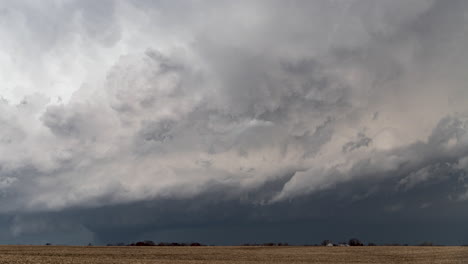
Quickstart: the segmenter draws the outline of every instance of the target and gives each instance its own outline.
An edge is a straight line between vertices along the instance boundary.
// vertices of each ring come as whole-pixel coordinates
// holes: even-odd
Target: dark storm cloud
[[[110,235],[115,229],[128,230],[122,239],[135,239],[146,234],[172,234],[183,238],[182,230],[193,230],[195,224],[213,234],[213,242],[221,242],[211,227],[229,223],[233,230],[250,230],[260,223],[272,223],[271,228],[287,226],[295,221],[322,224],[329,219],[355,219],[348,223],[364,232],[358,221],[387,224],[399,218],[422,222],[411,210],[423,210],[432,223],[445,220],[436,217],[435,211],[445,207],[450,218],[446,223],[465,220],[467,216],[457,211],[468,198],[465,174],[468,167],[467,76],[466,1],[357,1],[245,1],[241,2],[103,1],[14,2],[0,1],[0,51],[0,96],[0,194],[5,202],[0,207],[10,228],[10,239],[41,242],[40,234],[48,234],[59,241],[61,232],[75,232],[80,239],[106,243],[119,237]],[[449,237],[439,236],[442,241],[457,242]],[[371,216],[378,213],[394,220]],[[114,220],[101,224],[107,216]]]
[[[199,196],[191,200],[166,199],[103,207],[92,209],[70,209],[52,213],[26,214],[5,219],[5,226],[10,225],[12,234],[6,236],[19,242],[26,241],[60,243],[67,240],[56,236],[61,232],[67,232],[78,238],[71,243],[86,244],[90,242],[100,244],[135,241],[149,239],[156,241],[198,241],[209,244],[227,244],[260,243],[268,241],[285,241],[298,244],[309,244],[318,243],[325,239],[340,241],[356,236],[366,241],[381,243],[419,243],[425,240],[429,240],[435,243],[454,244],[466,243],[467,228],[464,224],[468,217],[463,209],[465,205],[452,202],[445,194],[457,185],[457,174],[443,182],[430,182],[426,185],[397,194],[392,187],[398,185],[399,176],[389,178],[384,181],[374,180],[358,180],[345,184],[339,184],[332,190],[326,190],[292,200],[273,204],[253,204],[249,201],[225,199],[222,191]],[[372,199],[350,199],[351,196],[365,195],[371,186],[376,190],[372,195]],[[271,191],[269,186],[256,190],[256,194]],[[457,217],[448,219],[446,215],[457,215]]]

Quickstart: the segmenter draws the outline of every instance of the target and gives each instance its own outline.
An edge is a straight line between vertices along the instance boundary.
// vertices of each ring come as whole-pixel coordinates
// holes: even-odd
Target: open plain
[[[0,246],[0,264],[32,263],[36,264],[47,263],[68,263],[102,264],[113,263],[165,263],[169,264],[184,263],[230,263],[234,264],[241,263],[384,263],[412,263],[416,264],[439,263],[468,263],[468,247],[327,247],[260,247],[256,246],[248,247],[106,247],[90,246],[86,247],[64,246]]]

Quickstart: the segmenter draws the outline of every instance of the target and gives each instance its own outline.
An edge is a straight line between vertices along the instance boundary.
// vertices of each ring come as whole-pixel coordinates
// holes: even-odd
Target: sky
[[[287,242],[293,244],[316,244],[327,238],[336,242],[355,237],[367,242],[413,244],[425,241],[451,245],[468,244],[468,2],[463,0],[380,0],[245,1],[49,0],[0,0],[0,244],[102,244],[143,240],[190,242],[221,245],[272,242]]]

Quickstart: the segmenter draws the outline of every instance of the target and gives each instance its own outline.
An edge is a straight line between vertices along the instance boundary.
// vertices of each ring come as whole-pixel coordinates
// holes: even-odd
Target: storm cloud
[[[280,1],[20,1],[0,1],[0,179],[1,211],[11,239],[40,242],[33,235],[47,233],[64,243],[59,234],[65,230],[74,230],[76,239],[104,242],[117,239],[100,222],[105,215],[110,217],[126,211],[146,221],[129,225],[133,220],[115,221],[114,229],[132,226],[134,235],[123,234],[121,239],[138,238],[139,234],[155,232],[176,226],[190,229],[191,225],[220,227],[226,222],[235,230],[248,223],[273,222],[272,226],[287,226],[292,221],[325,221],[328,211],[360,212],[367,216],[363,209],[388,215],[403,214],[415,222],[410,209],[430,211],[447,206],[449,222],[468,218],[453,208],[467,206],[468,186],[465,179],[468,168],[468,83],[466,71],[468,67],[468,3],[464,1]],[[321,208],[323,214],[299,216],[304,208]],[[231,213],[219,218],[212,214],[227,207]],[[185,223],[176,221],[185,212],[193,212]],[[440,240],[459,243],[464,238],[444,238],[441,234]],[[290,240],[305,241],[296,231]],[[211,242],[224,243],[213,234]],[[375,224],[391,221],[380,217]],[[433,213],[427,213],[427,219],[437,219]],[[84,218],[72,217],[81,212]]]

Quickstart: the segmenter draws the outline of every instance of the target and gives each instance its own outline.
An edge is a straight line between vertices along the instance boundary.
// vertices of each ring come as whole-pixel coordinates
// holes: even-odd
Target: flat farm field
[[[103,247],[93,246],[85,247],[63,246],[0,246],[0,264],[30,263],[38,264],[45,263],[60,264],[79,263],[99,264],[110,263],[165,263],[169,264],[184,263],[237,263],[348,263],[416,263],[420,264],[433,263],[457,263],[464,264],[468,263],[468,247],[154,247]]]

